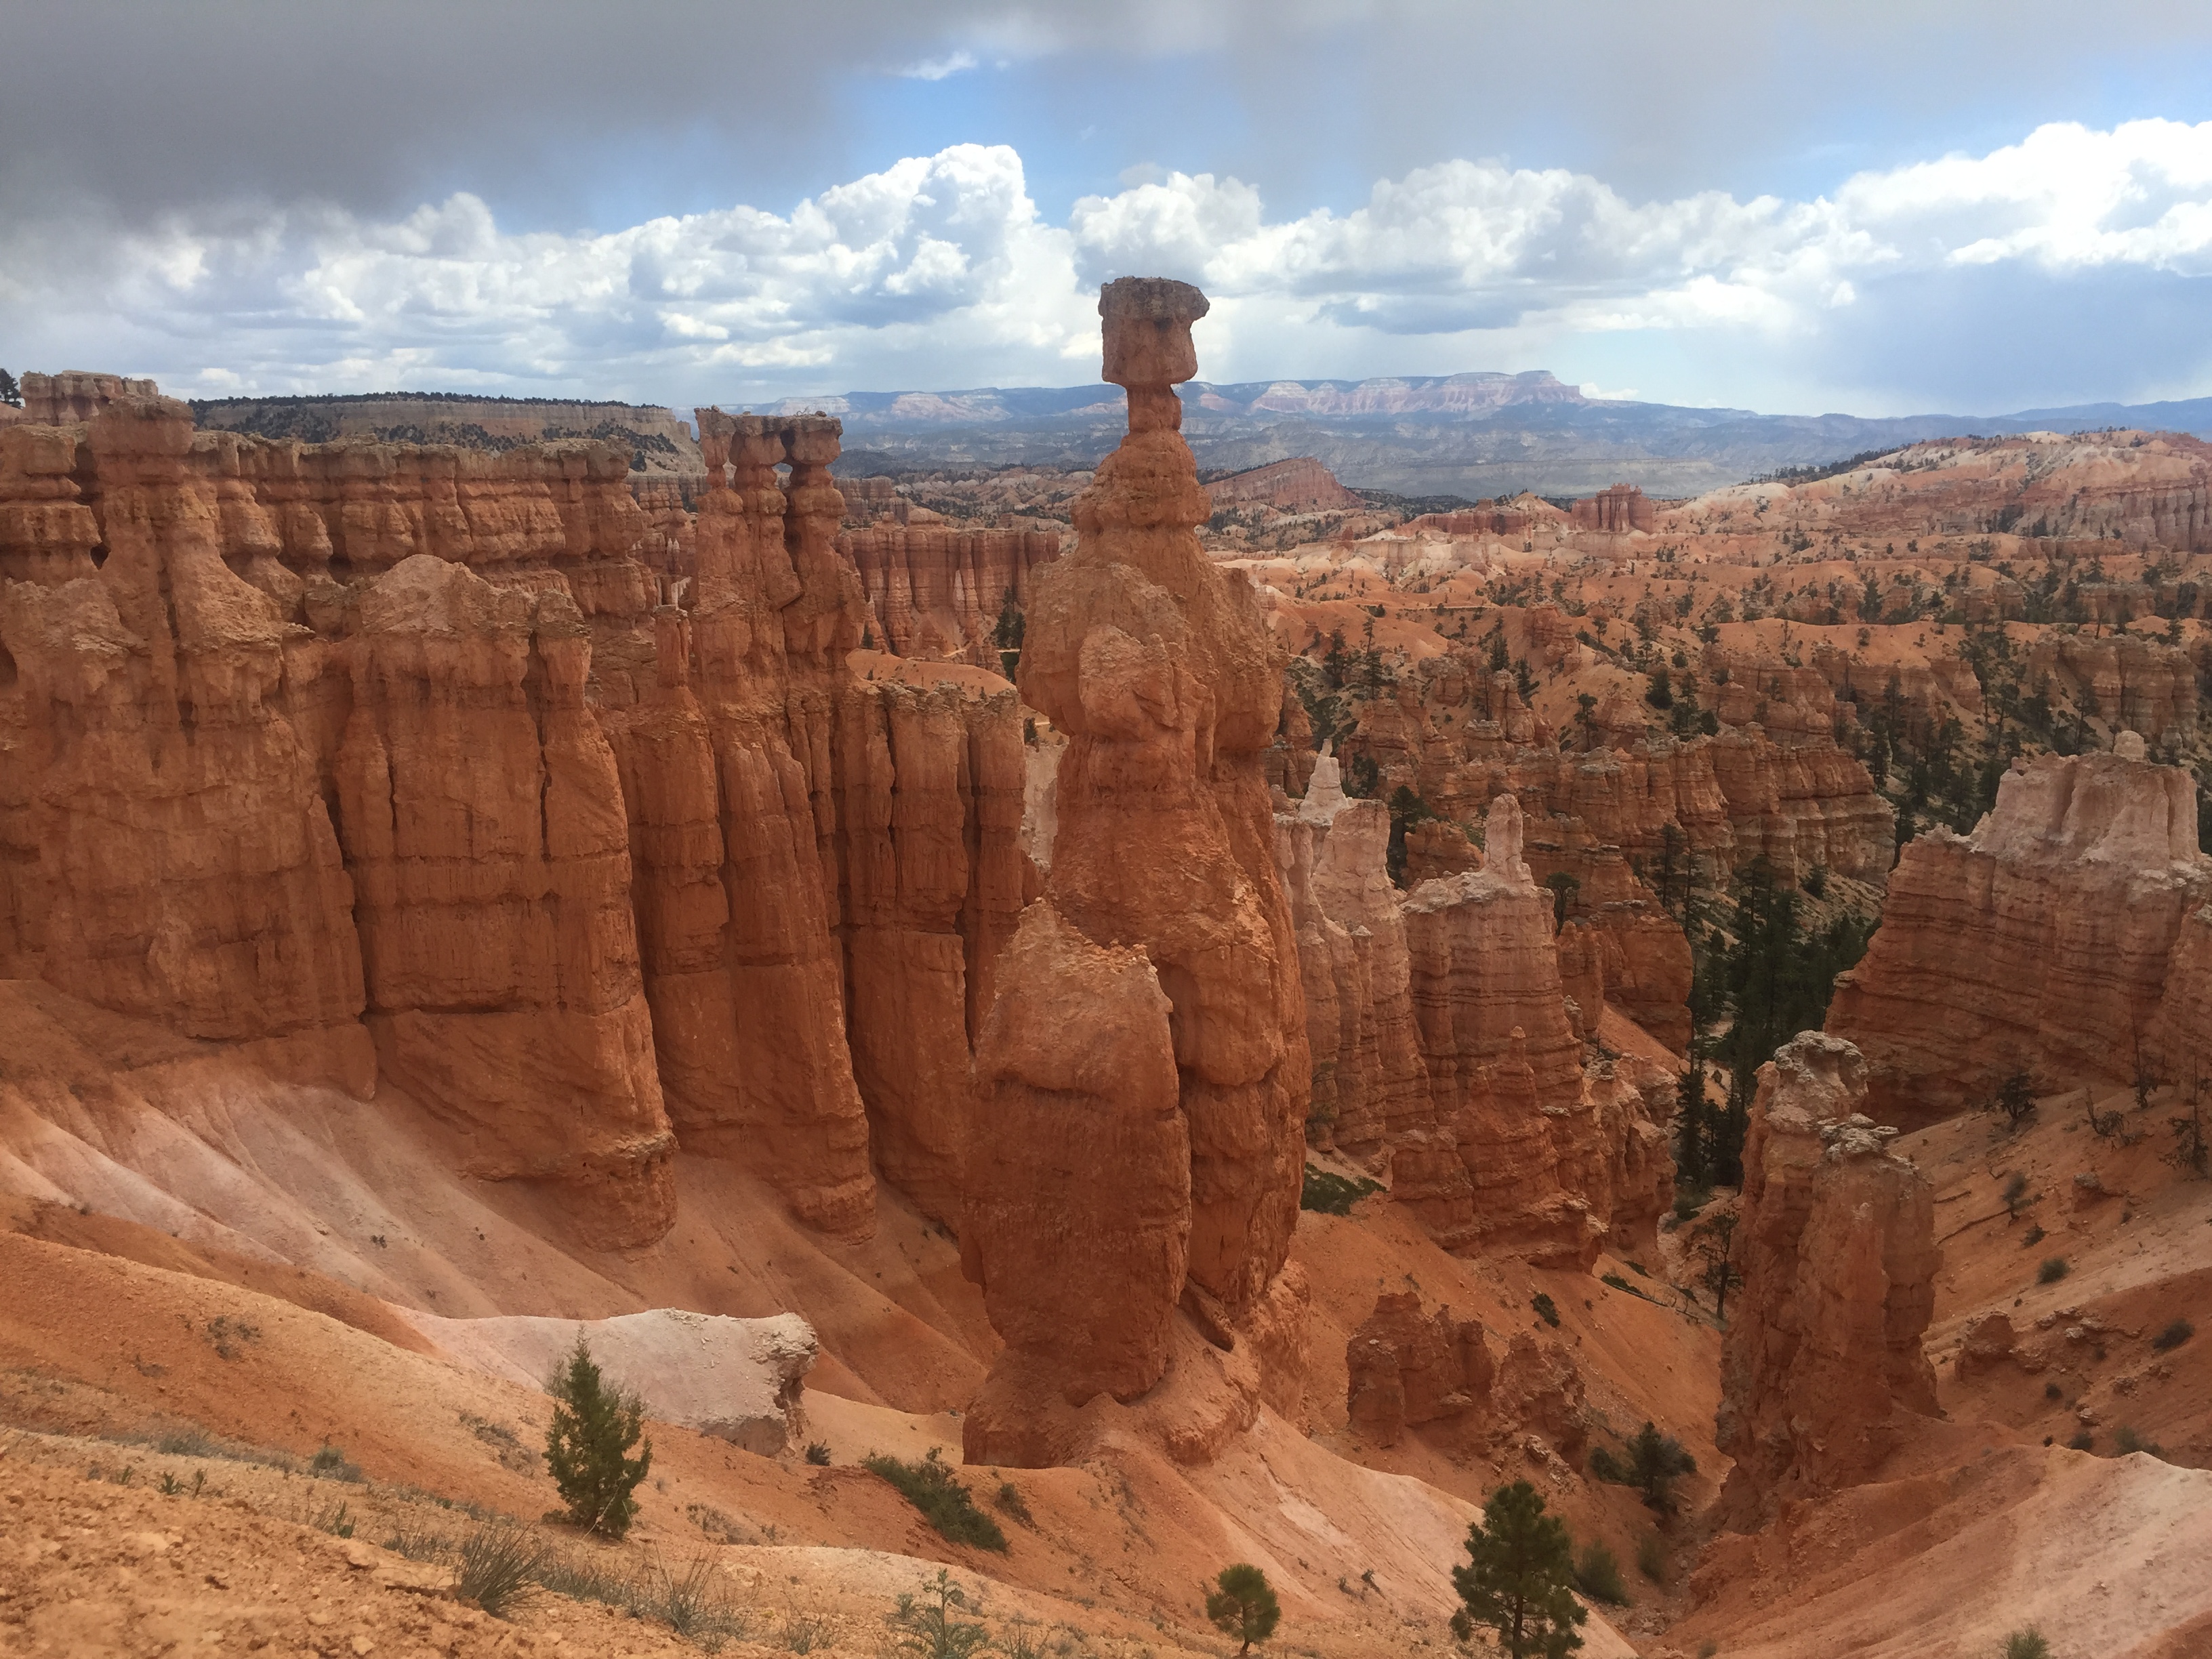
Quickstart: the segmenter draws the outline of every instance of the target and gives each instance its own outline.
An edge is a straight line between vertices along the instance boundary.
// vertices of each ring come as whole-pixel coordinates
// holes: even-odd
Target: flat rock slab
[[[750,1320],[659,1308],[593,1322],[527,1316],[454,1319],[410,1311],[408,1318],[457,1363],[541,1390],[581,1335],[608,1382],[641,1395],[649,1415],[770,1456],[781,1452],[804,1435],[803,1378],[815,1360],[819,1345],[811,1325],[795,1313]]]

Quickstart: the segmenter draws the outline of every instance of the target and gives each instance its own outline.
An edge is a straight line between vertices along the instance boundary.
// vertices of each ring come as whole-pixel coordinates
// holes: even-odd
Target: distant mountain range
[[[1783,467],[1821,464],[1929,438],[2119,426],[2179,430],[2212,438],[2212,398],[2138,405],[2098,404],[1988,416],[1937,414],[1875,419],[1835,414],[1808,417],[1590,398],[1547,373],[1184,385],[1184,432],[1203,467],[1237,471],[1298,456],[1315,456],[1347,485],[1417,496],[1456,495],[1473,499],[1530,489],[1551,496],[1582,495],[1623,481],[1657,495],[1686,496]],[[963,465],[1091,465],[1118,442],[1125,423],[1120,389],[1103,386],[862,393],[786,400],[772,412],[823,411],[843,418],[847,452],[841,474]]]

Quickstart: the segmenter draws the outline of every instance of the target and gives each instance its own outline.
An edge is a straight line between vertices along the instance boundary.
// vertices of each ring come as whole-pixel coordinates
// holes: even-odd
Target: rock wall
[[[1571,520],[1577,528],[1606,532],[1651,531],[1655,522],[1654,503],[1644,496],[1639,485],[1620,483],[1573,502],[1570,511]]]
[[[877,646],[901,655],[963,660],[996,671],[1001,664],[994,636],[1006,604],[1024,611],[1031,600],[1035,570],[1060,556],[1060,539],[1054,532],[997,529],[975,531],[880,525],[843,531],[837,547],[858,570]]]
[[[76,996],[212,1041],[251,1044],[278,1073],[373,1094],[382,1079],[450,1123],[471,1173],[551,1188],[578,1233],[597,1245],[645,1243],[668,1225],[672,1148],[744,1162],[815,1226],[852,1236],[874,1224],[872,1150],[931,1214],[953,1216],[970,1052],[1021,898],[1022,739],[1013,696],[872,681],[845,666],[868,621],[857,572],[836,553],[836,422],[700,416],[708,471],[689,515],[679,495],[640,508],[621,449],[580,440],[492,452],[193,431],[186,408],[118,384],[92,387],[88,424],[14,424],[0,434],[0,975],[43,977]]]
[[[1371,1164],[1389,1139],[1424,1125],[1433,1113],[1414,1023],[1407,932],[1399,895],[1386,871],[1389,815],[1382,802],[1346,798],[1334,757],[1320,757],[1304,799],[1275,817],[1277,853],[1296,928],[1312,1077],[1309,1120],[1321,1141]]]
[[[1491,805],[1484,870],[1423,884],[1404,902],[1412,995],[1419,1049],[1429,1082],[1430,1111],[1423,1133],[1407,1136],[1392,1152],[1393,1190],[1450,1249],[1510,1251],[1535,1261],[1589,1264],[1610,1230],[1610,1170],[1619,1154],[1620,1125],[1611,1121],[1584,1087],[1582,1042],[1569,1021],[1554,933],[1553,896],[1537,885],[1520,853],[1520,813],[1516,798],[1504,794]]]
[[[1283,460],[1216,478],[1205,487],[1214,511],[1249,503],[1265,505],[1283,512],[1358,511],[1366,504],[1338,480],[1322,462],[1308,456]]]
[[[1723,1393],[1715,1442],[1735,1460],[1719,1502],[1723,1523],[1735,1531],[1756,1530],[1789,1498],[1818,1498],[1874,1477],[1903,1436],[1905,1418],[1937,1414],[1934,1371],[1920,1344],[1931,1315],[1940,1255],[1933,1240],[1933,1188],[1910,1161],[1888,1148],[1895,1130],[1877,1126],[1856,1109],[1865,1097],[1865,1063],[1851,1044],[1817,1033],[1802,1033],[1760,1069],[1747,1141],[1735,1255],[1745,1278],[1723,1346]]]
[[[2140,1043],[2154,1070],[2170,1071],[2188,1018],[2166,1005],[2175,951],[2191,914],[2212,899],[2212,860],[2197,852],[2196,785],[2185,770],[2147,763],[2140,738],[2124,733],[2113,754],[2020,761],[2000,784],[1996,805],[1968,837],[1936,829],[1911,842],[1893,875],[1882,924],[1861,963],[1839,980],[1826,1029],[1861,1047],[1869,1065],[1869,1111],[1883,1121],[1911,1128],[1990,1097],[2006,1074],[2026,1069],[2050,1087],[2074,1080],[2132,1081]]]
[[[1141,1336],[1113,1370],[1122,1390],[1142,1392],[1166,1372],[1171,1309],[1181,1300],[1225,1348],[1296,1349],[1286,1307],[1303,1307],[1303,1285],[1285,1267],[1297,1209],[1310,1071],[1294,926],[1275,858],[1271,807],[1261,760],[1279,723],[1282,667],[1248,580],[1206,559],[1194,528],[1207,514],[1171,386],[1196,372],[1188,326],[1207,309],[1197,289],[1167,281],[1123,278],[1102,291],[1106,380],[1128,388],[1131,430],[1078,502],[1078,547],[1039,575],[1020,666],[1022,695],[1068,739],[1054,781],[1056,829],[1045,896],[1021,934],[1135,984],[1112,1000],[1070,994],[1047,1004],[1006,977],[976,1060],[979,1078],[1012,1080],[979,1099],[969,1143],[971,1163],[1006,1140],[1027,1090],[1055,1087],[1034,1056],[1054,1047],[1100,1055],[1100,1074],[1152,1068],[1158,1055],[1158,1023],[1121,1017],[1155,978],[1177,1074],[1176,1111],[1189,1143],[1186,1255],[1180,1272],[1122,1275],[1094,1320]],[[1085,1257],[1133,1248],[1116,1236],[1140,1224],[1124,1214],[1103,1217],[1104,1238],[1065,1220],[1088,1211],[1075,1189],[1099,1180],[1083,1149],[1123,1133],[1110,1121],[1064,1133],[1065,1150],[1037,1149],[1031,1176],[1068,1204],[1038,1208],[1026,1224],[1000,1224],[971,1196],[972,1250],[963,1250],[1009,1344],[964,1423],[970,1462],[1033,1462],[1060,1455],[1048,1410],[1054,1394],[1072,1403],[1093,1385],[1081,1357],[1018,1344],[1030,1307],[1055,1305],[1069,1279],[1090,1280]],[[1150,1095],[1113,1102],[1113,1116],[1151,1113]],[[1256,1396],[1231,1408],[1249,1422]]]

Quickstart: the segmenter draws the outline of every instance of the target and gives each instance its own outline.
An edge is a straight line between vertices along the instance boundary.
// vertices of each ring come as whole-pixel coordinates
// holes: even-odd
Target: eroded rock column
[[[1046,937],[1128,954],[1122,973],[1153,975],[1166,1002],[1180,1115],[1189,1140],[1188,1210],[1157,1209],[1153,1194],[1086,1229],[1024,1224],[971,1198],[966,1253],[1009,1346],[967,1420],[968,1455],[994,1461],[1047,1455],[1028,1428],[1039,1391],[1081,1394],[1094,1380],[1043,1348],[1018,1343],[1024,1307],[1053,1305],[1086,1255],[1164,1228],[1151,1259],[1170,1262],[1187,1230],[1187,1274],[1132,1274],[1083,1316],[1092,1328],[1139,1332],[1110,1390],[1127,1400],[1156,1383],[1169,1366],[1170,1310],[1182,1297],[1232,1351],[1242,1330],[1268,1352],[1288,1352],[1303,1282],[1284,1269],[1298,1200],[1309,1065],[1294,930],[1275,859],[1272,805],[1261,762],[1279,715],[1281,664],[1247,580],[1206,560],[1194,528],[1207,516],[1173,386],[1196,373],[1189,327],[1207,308],[1196,289],[1165,280],[1121,278],[1102,292],[1106,380],[1127,388],[1131,430],[1076,506],[1077,550],[1037,572],[1021,665],[1022,695],[1069,738],[1056,783],[1057,829],[1044,907],[1025,917],[1012,954]],[[972,1119],[969,1164],[997,1158],[1038,1194],[1038,1215],[1087,1216],[1097,1183],[1122,1177],[1083,1149],[1114,1145],[1129,1115],[1150,1111],[1139,1093],[1057,1093],[1028,1056],[1051,1046],[1126,1048],[1130,1075],[1147,1065],[1158,1030],[1126,1023],[1094,997],[1008,1002],[1019,972],[1008,965],[976,1064],[979,1079],[1017,1079],[1057,1101],[1058,1131],[1016,1139],[1005,1092],[987,1091]]]
[[[1867,1065],[1852,1044],[1809,1031],[1789,1042],[1760,1070],[1744,1157],[1745,1178],[1735,1249],[1745,1281],[1723,1348],[1723,1395],[1715,1442],[1735,1460],[1720,1500],[1725,1523],[1740,1531],[1760,1526],[1786,1498],[1817,1498],[1871,1478],[1904,1436],[1910,1414],[1936,1415],[1935,1376],[1921,1342],[1932,1312],[1939,1252],[1933,1240],[1933,1188],[1911,1163],[1888,1147],[1895,1132],[1864,1116]]]

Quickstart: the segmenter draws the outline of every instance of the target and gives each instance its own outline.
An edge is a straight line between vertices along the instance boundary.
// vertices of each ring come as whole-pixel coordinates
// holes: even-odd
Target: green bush
[[[2031,1248],[2041,1243],[2046,1236],[2045,1230],[2039,1225],[2032,1224],[2023,1236],[2021,1243],[2022,1248]]]
[[[1217,1577],[1215,1590],[1207,1594],[1204,1607],[1208,1620],[1231,1638],[1240,1640],[1239,1656],[1249,1652],[1254,1644],[1267,1640],[1274,1632],[1281,1614],[1279,1600],[1261,1569],[1249,1564],[1236,1564],[1224,1569]]]
[[[644,1410],[638,1396],[607,1386],[580,1334],[565,1364],[549,1379],[545,1390],[556,1401],[544,1454],[550,1474],[575,1525],[618,1539],[626,1534],[639,1506],[632,1495],[650,1468],[653,1446],[647,1439],[637,1458],[627,1455],[641,1438]]]
[[[2035,1626],[2031,1626],[2012,1632],[2005,1639],[2003,1659],[2051,1659],[2051,1650],[2048,1641]]]
[[[1657,1431],[1655,1425],[1648,1421],[1627,1443],[1626,1462],[1601,1447],[1592,1450],[1588,1467],[1595,1479],[1638,1488],[1648,1506],[1661,1514],[1671,1513],[1674,1507],[1673,1482],[1682,1475],[1696,1472],[1695,1459],[1675,1437]]]
[[[2195,1334],[2193,1324],[2187,1318],[2175,1318],[2152,1340],[2153,1349],[2161,1352],[2172,1351],[2189,1340]]]
[[[331,1479],[351,1483],[360,1483],[365,1479],[362,1470],[346,1458],[342,1448],[326,1442],[313,1455],[309,1465],[309,1474],[317,1479]]]
[[[1300,1208],[1307,1211],[1339,1216],[1348,1216],[1355,1204],[1364,1196],[1382,1189],[1382,1183],[1367,1177],[1348,1178],[1310,1164],[1305,1165]]]
[[[804,1455],[805,1462],[810,1466],[826,1467],[831,1463],[830,1448],[824,1443],[811,1442],[805,1446]]]
[[[2072,1437],[2067,1443],[2069,1449],[2084,1452],[2092,1450],[2094,1444],[2094,1432],[2087,1429],[2083,1429]]]
[[[918,1659],[967,1659],[988,1645],[986,1626],[954,1617],[953,1609],[966,1606],[966,1592],[941,1567],[934,1581],[926,1582],[920,1597],[902,1592],[888,1622],[898,1634],[896,1649]]]
[[[2115,1431],[2114,1443],[2117,1452],[2122,1455],[2141,1452],[2156,1458],[2164,1458],[2164,1449],[2156,1443],[2145,1438],[2131,1425],[2124,1425]]]
[[[1560,1316],[1553,1298],[1547,1292],[1538,1292],[1532,1298],[1530,1306],[1549,1327],[1559,1328],[1561,1322]]]
[[[1010,1482],[1002,1481],[994,1499],[995,1506],[1023,1525],[1034,1527],[1034,1519],[1020,1491]]]
[[[2065,1278],[2070,1270],[2065,1258],[2055,1256],[2043,1260],[2038,1271],[2037,1282],[2041,1285],[2053,1284]]]
[[[1671,1562],[1662,1536],[1655,1530],[1645,1534],[1638,1544],[1637,1559],[1638,1570],[1646,1578],[1662,1586],[1668,1583],[1671,1576]]]
[[[908,1462],[879,1453],[862,1458],[863,1467],[886,1480],[907,1498],[939,1534],[952,1541],[1001,1553],[1008,1552],[1006,1537],[995,1522],[975,1506],[969,1490],[956,1479],[950,1466],[943,1462],[939,1448],[932,1448],[924,1459]]]
[[[1614,1606],[1626,1606],[1629,1601],[1616,1555],[1601,1541],[1591,1540],[1577,1553],[1575,1563],[1575,1579],[1584,1596]]]

